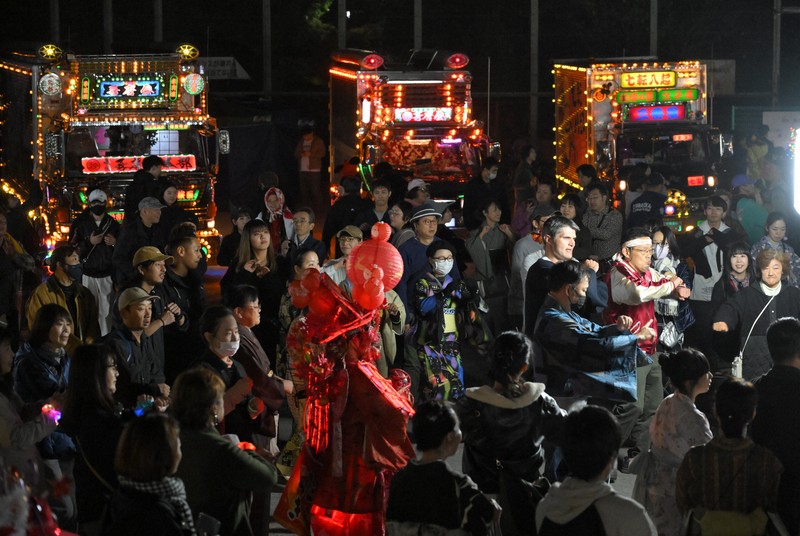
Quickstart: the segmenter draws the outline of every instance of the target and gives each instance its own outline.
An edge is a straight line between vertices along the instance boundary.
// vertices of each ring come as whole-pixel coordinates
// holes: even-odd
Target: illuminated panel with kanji
[[[133,173],[142,168],[141,162],[145,156],[106,156],[104,157],[86,157],[81,159],[83,173],[93,174]],[[183,172],[194,171],[196,168],[196,160],[194,155],[159,155],[165,163],[161,172]]]

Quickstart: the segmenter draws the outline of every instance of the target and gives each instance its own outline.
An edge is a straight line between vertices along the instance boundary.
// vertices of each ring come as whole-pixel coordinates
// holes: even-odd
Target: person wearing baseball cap
[[[166,206],[154,197],[146,197],[139,201],[135,218],[126,218],[124,223],[112,257],[114,268],[114,282],[118,289],[124,288],[135,283],[136,275],[130,262],[136,251],[145,246],[153,246],[163,251],[166,245],[166,236],[169,231],[158,225],[161,219],[161,210]]]
[[[354,248],[363,241],[363,235],[362,230],[353,225],[347,225],[336,233],[337,243],[343,255],[339,258],[330,260],[322,266],[321,271],[326,274],[338,285],[347,279],[346,266],[347,259]]]
[[[151,339],[144,331],[151,324],[153,302],[159,298],[150,294],[141,287],[135,286],[123,291],[116,302],[121,318],[121,325],[110,333],[106,341],[114,351],[119,374],[116,397],[125,407],[135,406],[140,395],[147,395],[165,399],[169,396],[170,388],[165,382],[162,362],[155,353]]]
[[[88,199],[89,206],[73,221],[70,232],[70,242],[78,247],[83,266],[82,283],[96,299],[98,306],[98,322],[101,336],[105,336],[112,328],[113,299],[114,293],[112,277],[114,270],[112,259],[117,240],[120,234],[120,225],[107,211],[108,195],[102,189],[94,189],[89,192]]]
[[[416,178],[408,182],[406,196],[405,194],[405,199],[415,207],[419,206],[425,203],[430,199],[430,195],[428,185],[423,179]]]

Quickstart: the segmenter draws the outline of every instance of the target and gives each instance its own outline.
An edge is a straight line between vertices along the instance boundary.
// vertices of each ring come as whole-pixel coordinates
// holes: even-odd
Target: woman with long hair
[[[771,249],[765,249],[760,252],[756,260],[756,266],[760,275],[759,281],[744,288],[722,304],[714,316],[713,330],[717,332],[731,332],[738,329],[742,359],[741,366],[743,379],[750,381],[761,376],[769,371],[773,364],[766,341],[767,328],[778,319],[784,317],[800,317],[800,289],[783,282],[790,270],[789,261],[784,253]]]
[[[750,248],[747,243],[740,241],[730,244],[725,251],[723,273],[719,280],[715,285],[712,292],[711,304],[712,314],[716,314],[722,304],[743,289],[756,282],[756,273],[753,259],[750,255]],[[730,365],[739,351],[739,335],[738,330],[727,332],[714,332],[714,347],[719,361],[718,365]]]
[[[551,436],[567,416],[554,399],[544,392],[544,384],[525,381],[524,376],[531,365],[533,346],[528,336],[516,331],[507,331],[497,337],[491,352],[489,374],[492,384],[467,389],[466,396],[457,402],[456,408],[464,435],[463,470],[485,494],[501,493],[501,478],[509,477],[515,482],[523,480],[530,483],[538,479],[545,456],[541,438]],[[501,521],[504,534],[527,533],[524,508],[531,506],[530,516],[534,505],[522,505],[506,502],[515,497],[501,497],[501,506],[505,511]]]
[[[187,446],[175,475],[184,481],[189,506],[195,516],[202,512],[221,521],[220,534],[235,536],[254,536],[249,518],[253,491],[270,491],[277,480],[278,472],[272,464],[252,451],[243,450],[220,435],[216,426],[224,416],[224,404],[225,386],[222,380],[211,371],[203,368],[195,368],[184,372],[177,377],[172,394],[171,412],[180,423],[180,443]]]
[[[661,402],[650,424],[650,434],[651,444],[649,452],[642,454],[641,466],[632,461],[631,471],[638,472],[632,497],[644,506],[657,528],[660,535],[678,536],[681,525],[681,517],[678,511],[675,493],[676,474],[684,457],[691,447],[707,443],[713,438],[707,418],[695,406],[696,396],[709,391],[712,378],[708,361],[699,350],[688,348],[669,354],[662,354],[660,362],[664,375],[668,377],[675,391]]]
[[[268,225],[263,221],[257,219],[250,221],[244,226],[236,258],[220,282],[224,296],[232,286],[245,284],[253,286],[258,290],[261,307],[260,321],[253,331],[271,360],[275,360],[279,338],[278,312],[281,298],[285,289],[285,283],[282,277],[278,274],[276,254]]]
[[[694,274],[682,258],[676,235],[669,226],[660,226],[653,231],[653,268],[663,275],[669,273],[677,275],[684,283],[687,288],[692,289]],[[672,322],[677,334],[681,335],[696,321],[688,300],[678,300],[672,297],[664,297],[656,300],[655,305],[655,312],[658,323],[659,333],[665,333],[667,325]],[[673,341],[664,342],[663,336],[659,343],[660,347],[669,350],[677,350],[682,344],[682,338],[674,344],[668,344]]]

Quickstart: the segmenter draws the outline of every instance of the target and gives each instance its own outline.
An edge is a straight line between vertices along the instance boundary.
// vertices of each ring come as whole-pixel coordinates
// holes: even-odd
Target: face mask
[[[572,305],[577,309],[578,309],[582,308],[585,304],[586,300],[586,296],[581,296],[577,294],[573,286],[573,292],[575,293],[575,297],[576,301],[572,302],[571,300]]]
[[[494,180],[496,178],[497,174],[497,172],[493,172],[488,174],[488,179],[490,180]]]
[[[670,251],[669,245],[663,244],[656,244],[654,247],[656,259],[659,260],[663,260],[669,255]]]
[[[239,341],[223,342],[219,342],[216,347],[217,352],[222,356],[231,357],[236,354],[239,348]]]
[[[452,270],[454,262],[453,260],[447,260],[445,261],[434,261],[434,268],[436,272],[442,275],[447,275]]]
[[[106,211],[106,209],[104,205],[93,205],[90,207],[90,211],[94,214],[98,216],[103,215]]]
[[[81,281],[83,273],[82,266],[79,264],[75,265],[65,265],[65,273],[74,281]]]

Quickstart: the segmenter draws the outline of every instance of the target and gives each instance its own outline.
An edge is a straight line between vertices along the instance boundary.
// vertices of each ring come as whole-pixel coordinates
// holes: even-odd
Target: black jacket
[[[136,218],[123,224],[114,251],[112,259],[114,267],[114,282],[120,289],[135,285],[134,271],[132,261],[136,251],[143,246],[154,246],[163,252],[166,244],[166,238],[158,225],[154,225],[150,228],[145,227],[138,215]]]
[[[78,247],[83,266],[83,272],[87,277],[101,278],[113,275],[113,255],[115,246],[109,246],[103,241],[96,245],[92,245],[90,241],[91,235],[99,232],[119,238],[121,228],[120,224],[106,213],[98,225],[89,209],[87,209],[74,220],[70,233],[70,243]]]
[[[354,224],[358,215],[370,206],[369,202],[363,199],[357,194],[348,194],[341,198],[332,205],[325,222],[322,234],[322,241],[326,253],[329,249],[331,239],[344,227],[349,224]],[[320,256],[320,264],[324,261]]]
[[[133,220],[138,210],[138,205],[140,201],[146,197],[152,197],[159,198],[161,184],[154,176],[147,171],[143,170],[138,170],[134,175],[132,181],[126,188],[124,209],[126,222]]]
[[[115,491],[110,502],[106,520],[101,534],[105,536],[187,536],[191,533],[183,528],[179,511],[172,503],[158,495],[123,487]]]
[[[501,219],[501,223],[509,223],[511,214],[508,209],[506,199],[506,194],[496,179],[491,181],[487,184],[480,175],[469,182],[464,189],[463,217],[464,225],[469,231],[479,227],[483,219],[478,212],[483,203],[490,199],[497,203],[502,212]]]
[[[139,343],[136,342],[130,330],[125,325],[108,333],[104,341],[114,350],[119,374],[116,397],[127,407],[135,406],[137,397],[142,394],[147,394],[155,397],[160,396],[160,390],[158,384],[165,382],[164,371],[158,367],[159,361],[155,355],[152,342],[143,332]]]

